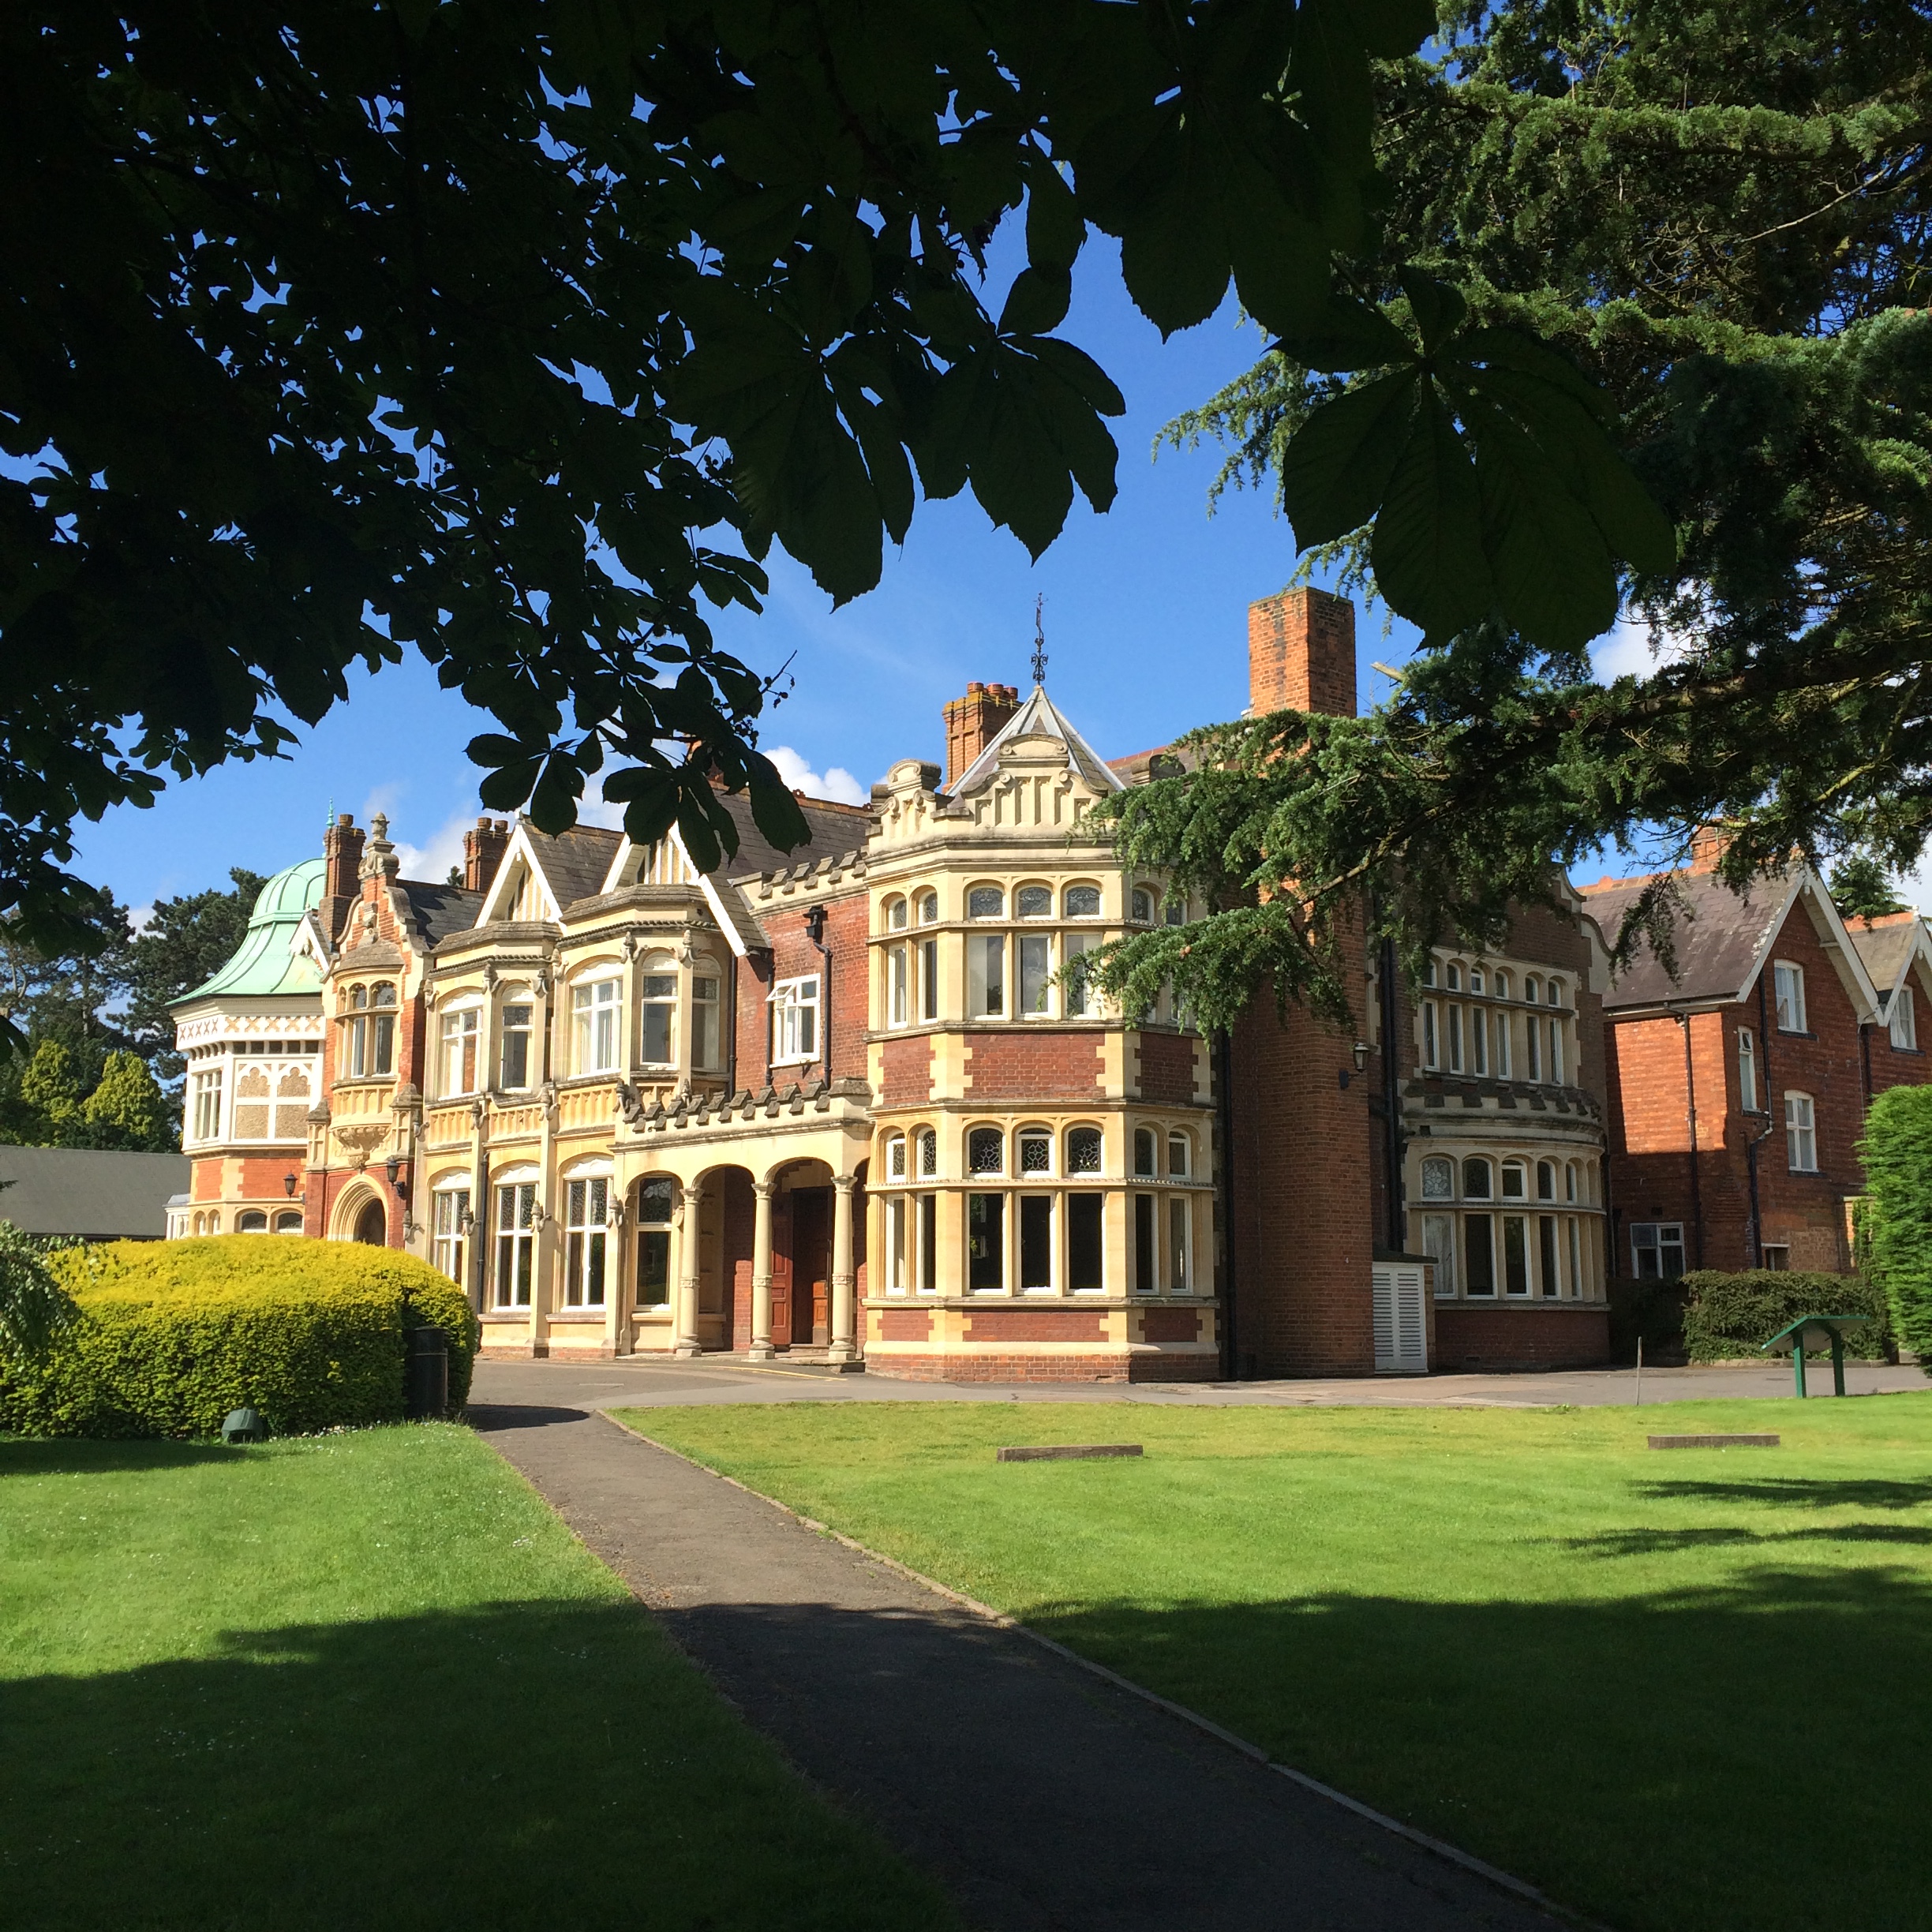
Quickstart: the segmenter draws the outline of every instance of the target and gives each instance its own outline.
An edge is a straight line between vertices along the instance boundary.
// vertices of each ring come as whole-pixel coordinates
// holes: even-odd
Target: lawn
[[[1500,1865],[1627,1932],[1781,1932],[1801,1927],[1892,1928],[1926,1922],[1923,1811],[1932,1764],[1932,1392],[1835,1401],[1680,1404],[1656,1411],[1305,1410],[866,1403],[633,1410],[631,1425],[1026,1622],[1264,1746],[1273,1756]],[[998,1443],[1140,1440],[1144,1459],[995,1464]],[[1778,1449],[1648,1451],[1646,1429],[1782,1432]]]
[[[728,1709],[615,1579],[489,1450],[464,1429],[439,1425],[379,1429],[234,1450],[178,1444],[0,1442],[0,1917],[9,1930],[346,1932],[361,1928],[756,1928],[933,1930],[958,1923],[938,1892],[813,1792]]]

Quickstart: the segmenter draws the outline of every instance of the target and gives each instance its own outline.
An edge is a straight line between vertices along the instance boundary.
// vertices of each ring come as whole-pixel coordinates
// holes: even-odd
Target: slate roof
[[[485,894],[459,887],[401,879],[397,882],[405,896],[417,925],[427,945],[432,947],[442,938],[474,924],[482,905]]]
[[[807,843],[789,852],[781,852],[767,841],[756,826],[747,794],[719,793],[719,799],[738,829],[739,852],[721,868],[724,876],[734,879],[769,874],[854,852],[863,853],[871,829],[871,810],[795,794],[811,831]]]
[[[320,993],[320,981],[311,958],[293,948],[294,938],[305,912],[320,903],[325,880],[327,860],[316,857],[283,870],[268,880],[256,897],[242,942],[234,953],[209,979],[170,1004],[172,1007],[209,997],[262,997]]]
[[[623,835],[620,832],[597,827],[577,826],[554,837],[541,833],[525,819],[521,826],[531,852],[555,898],[560,912],[579,900],[596,897],[601,891]],[[481,904],[481,895],[468,895],[471,898],[469,920],[472,923]]]
[[[1029,736],[1043,736],[1062,741],[1069,761],[1097,791],[1106,792],[1125,789],[1121,778],[1092,748],[1048,698],[1043,686],[1035,686],[1032,695],[948,790],[949,796],[963,797],[989,781],[998,769],[1000,749],[1010,741]]]
[[[0,1216],[29,1234],[72,1234],[90,1239],[163,1238],[167,1232],[167,1202],[190,1186],[191,1164],[179,1154],[111,1151],[0,1145]]]
[[[1855,918],[1846,922],[1848,937],[1881,994],[1888,996],[1896,989],[1920,937],[1922,923],[1920,914],[1910,911],[1871,921]]]
[[[1679,977],[1674,982],[1643,942],[1604,999],[1606,1011],[1678,1003],[1735,999],[1770,936],[1779,926],[1802,882],[1802,875],[1792,872],[1755,881],[1747,895],[1739,896],[1715,874],[1684,872],[1677,876],[1688,904],[1676,917],[1676,948]],[[1650,879],[1644,877],[1582,888],[1584,908],[1596,920],[1608,946],[1614,946],[1623,916]]]

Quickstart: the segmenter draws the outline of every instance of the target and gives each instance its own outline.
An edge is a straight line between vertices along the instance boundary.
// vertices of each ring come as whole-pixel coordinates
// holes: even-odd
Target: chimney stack
[[[505,854],[511,835],[507,820],[492,820],[486,816],[479,818],[474,828],[464,834],[463,885],[466,890],[481,893],[488,891]]]
[[[1719,828],[1706,824],[1698,828],[1691,839],[1689,870],[1694,875],[1716,873],[1730,841]]]
[[[976,681],[969,683],[965,696],[947,702],[944,707],[947,744],[945,784],[949,791],[1017,713],[1020,704],[1017,688],[1009,685],[987,685]]]
[[[324,895],[318,910],[331,943],[339,938],[352,908],[361,897],[360,872],[365,833],[356,826],[351,814],[342,813],[325,832],[324,853],[326,865]]]
[[[1331,715],[1355,717],[1357,709],[1353,601],[1312,587],[1297,587],[1249,605],[1250,714],[1258,715],[1286,709]]]

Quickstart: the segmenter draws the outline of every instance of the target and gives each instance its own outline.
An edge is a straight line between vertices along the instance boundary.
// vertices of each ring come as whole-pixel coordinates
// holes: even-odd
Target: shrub
[[[1874,1285],[1857,1276],[1756,1269],[1734,1273],[1699,1270],[1684,1275],[1682,1284],[1688,1299],[1683,1324],[1685,1351],[1694,1363],[1757,1356],[1762,1344],[1799,1316],[1813,1313],[1869,1316],[1869,1325],[1846,1331],[1846,1355],[1865,1361],[1885,1359],[1892,1351],[1891,1330],[1885,1296]]]
[[[159,1243],[117,1242],[48,1256],[47,1268],[73,1297],[78,1315],[38,1362],[0,1362],[0,1428],[32,1434],[103,1436],[191,1436],[212,1434],[234,1407],[254,1406],[278,1432],[294,1433],[402,1418],[406,1330],[429,1321],[451,1336],[450,1394],[452,1409],[466,1401],[479,1330],[460,1289],[421,1260],[388,1249],[266,1235],[238,1235]]]
[[[1614,1279],[1607,1285],[1612,1355],[1618,1361],[1634,1361],[1639,1339],[1648,1361],[1655,1364],[1683,1354],[1685,1296],[1681,1279]]]
[[[1869,1110],[1861,1149],[1869,1189],[1859,1215],[1859,1230],[1873,1275],[1884,1291],[1900,1341],[1918,1354],[1932,1375],[1932,1087],[1900,1086],[1879,1095]]]

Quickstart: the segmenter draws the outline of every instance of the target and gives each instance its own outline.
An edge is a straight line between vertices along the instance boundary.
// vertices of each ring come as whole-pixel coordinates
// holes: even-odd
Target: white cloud
[[[137,935],[145,931],[154,919],[155,908],[152,903],[143,906],[130,909],[128,915],[129,925],[132,931]]]
[[[1896,882],[1898,894],[1911,905],[1923,912],[1932,908],[1932,846],[1928,846],[1914,871],[1899,878]]]
[[[810,797],[853,805],[864,805],[869,802],[869,792],[848,770],[833,766],[822,775],[811,769],[803,757],[788,745],[767,747],[766,753],[788,787]]]
[[[457,811],[432,834],[424,845],[418,846],[398,838],[394,841],[402,877],[439,884],[444,881],[452,867],[460,870],[463,863],[463,839],[465,833],[474,826],[477,814],[473,807]]]

